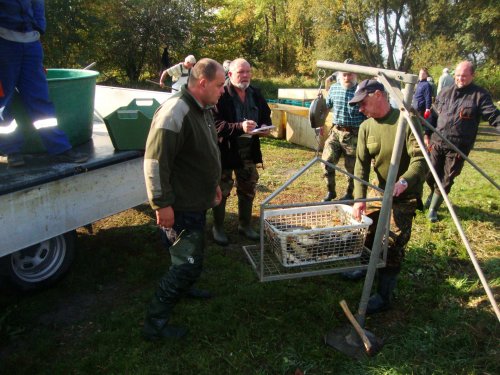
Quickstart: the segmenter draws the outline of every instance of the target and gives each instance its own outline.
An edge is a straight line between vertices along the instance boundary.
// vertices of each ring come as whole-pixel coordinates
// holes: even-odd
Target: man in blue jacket
[[[432,105],[432,88],[427,79],[429,75],[427,68],[422,68],[419,73],[419,80],[417,84],[414,96],[412,102],[412,107],[420,114],[426,118],[428,118],[430,114],[430,110]]]
[[[45,31],[46,25],[44,6],[44,0],[1,0],[0,5],[0,154],[7,155],[8,167],[19,167],[25,164],[21,151],[24,141],[21,131],[16,131],[18,126],[10,111],[14,92],[18,91],[22,101],[26,108],[34,126],[38,131],[42,141],[49,154],[56,155],[59,161],[81,163],[87,161],[88,155],[74,152],[66,135],[58,126],[54,105],[49,99],[48,85],[43,64],[43,53],[40,37]]]

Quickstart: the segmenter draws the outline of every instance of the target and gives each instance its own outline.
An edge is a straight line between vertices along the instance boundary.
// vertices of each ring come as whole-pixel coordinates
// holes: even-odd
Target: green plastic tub
[[[156,110],[161,105],[156,99],[134,99],[126,106],[119,108],[104,118],[104,120],[114,147],[117,150],[144,150],[147,138],[150,128],[153,116]]]
[[[90,140],[92,136],[95,91],[96,80],[99,74],[98,72],[89,70],[69,69],[49,69],[47,72],[47,77],[49,89],[49,94],[54,104],[58,121],[58,125],[67,135],[72,146],[76,146],[84,143]],[[40,153],[46,151],[36,130],[32,124],[30,119],[18,94],[14,94],[12,111],[18,125],[25,138],[25,143],[23,149],[23,153]]]

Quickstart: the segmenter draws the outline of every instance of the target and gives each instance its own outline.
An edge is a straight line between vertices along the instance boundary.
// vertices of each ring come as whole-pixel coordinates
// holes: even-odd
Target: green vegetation
[[[211,57],[219,61],[245,56],[264,78],[283,76],[305,76],[316,79],[316,60],[341,61],[351,57],[359,64],[417,73],[422,66],[430,68],[436,82],[444,66],[454,68],[457,62],[466,58],[472,60],[488,78],[481,82],[495,97],[499,97],[499,40],[500,8],[497,1],[476,1],[472,8],[469,1],[429,0],[382,1],[350,0],[326,0],[318,2],[307,0],[99,0],[92,1],[73,0],[53,0],[45,2],[48,28],[43,38],[47,67],[82,68],[95,61],[104,81],[129,85],[145,79],[158,79],[162,69],[161,60],[163,49],[166,45],[170,53],[170,65],[182,61],[187,54],[194,54],[197,58]]]
[[[58,285],[36,294],[22,296],[8,289],[0,290],[0,374],[189,374],[280,375],[295,374],[297,369],[308,375],[343,374],[499,374],[500,370],[498,355],[499,325],[445,208],[438,212],[443,219],[435,225],[429,224],[422,213],[418,213],[397,291],[394,310],[367,319],[366,328],[387,341],[379,355],[357,362],[323,344],[323,335],[334,328],[349,324],[338,303],[344,298],[355,311],[361,294],[362,282],[349,282],[336,275],[260,283],[241,248],[246,242],[237,235],[236,198],[229,199],[227,222],[232,245],[222,249],[209,239],[204,270],[199,286],[213,291],[217,297],[208,301],[184,299],[176,308],[172,323],[188,325],[191,334],[181,342],[147,343],[139,335],[146,306],[160,276],[169,266],[168,256],[160,246],[153,213],[146,204],[94,223],[92,234],[83,228],[79,230],[77,259],[69,275]],[[500,213],[498,191],[467,165],[453,189],[451,199],[487,279],[497,296],[500,287],[499,238]],[[264,139],[265,169],[261,170],[257,201],[264,199],[314,157],[314,152],[280,140]],[[315,166],[275,199],[284,202],[315,202],[325,194],[319,167]],[[471,158],[496,180],[500,181],[499,158],[499,138],[489,127],[483,126]],[[257,224],[258,208],[254,212]],[[340,190],[344,179],[339,178]]]

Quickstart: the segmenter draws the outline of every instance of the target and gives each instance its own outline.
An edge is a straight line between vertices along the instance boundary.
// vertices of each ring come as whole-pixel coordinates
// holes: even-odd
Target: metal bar
[[[465,234],[449,198],[445,191],[443,186],[435,169],[432,165],[429,155],[424,152],[424,157],[429,167],[437,185],[446,204],[465,247],[477,273],[496,315],[498,320],[500,321],[500,310],[494,296],[482,271],[475,255]],[[410,125],[412,132],[416,135],[418,133],[407,110],[405,110],[405,104],[399,101],[398,104],[404,109],[402,113],[406,118]],[[416,136],[417,141],[422,149],[425,150],[425,146],[420,137]]]
[[[417,113],[417,117],[419,118],[426,128],[430,129],[433,132],[439,137],[465,160],[491,183],[498,189],[500,190],[500,186],[490,177],[478,166],[466,155],[450,141],[428,122],[424,117]]]
[[[318,60],[316,64],[317,67],[327,69],[336,70],[344,72],[350,72],[372,76],[377,76],[381,73],[385,74],[388,77],[395,80],[410,84],[416,84],[418,81],[418,77],[413,74],[409,74],[398,71],[378,68],[359,65],[339,63],[330,61]]]
[[[392,202],[394,186],[396,180],[403,147],[405,143],[406,131],[407,126],[405,115],[401,111],[400,115],[390,167],[388,173],[382,205],[377,226],[371,254],[369,264],[357,315],[357,319],[361,326],[364,327],[366,310],[372,287],[376,269],[376,262],[380,255],[384,235],[389,225],[389,219],[392,206]],[[405,87],[404,92],[405,101],[409,102],[411,99],[414,85],[410,84]]]

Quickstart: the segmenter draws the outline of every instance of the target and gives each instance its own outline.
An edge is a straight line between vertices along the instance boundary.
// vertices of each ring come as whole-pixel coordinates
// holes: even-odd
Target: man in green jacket
[[[143,328],[144,339],[150,340],[168,337],[180,338],[187,334],[187,329],[183,327],[175,327],[168,324],[174,306],[183,295],[189,294],[202,298],[201,291],[192,289],[192,285],[197,281],[201,273],[205,243],[204,232],[206,221],[206,210],[219,204],[222,196],[219,184],[221,173],[220,156],[217,144],[217,135],[211,109],[217,102],[223,92],[224,78],[224,70],[220,64],[210,59],[202,59],[193,67],[187,85],[182,86],[181,91],[168,99],[155,113],[147,141],[144,162],[144,171],[148,198],[151,206],[156,212],[156,216],[163,242],[171,256],[171,268],[161,279],[148,309]]]
[[[386,268],[379,269],[377,293],[370,297],[367,309],[368,314],[383,311],[390,308],[392,296],[401,267],[405,248],[411,236],[412,222],[417,207],[421,205],[421,199],[424,180],[427,168],[424,157],[414,135],[408,127],[397,175],[397,181],[394,187]],[[359,84],[357,93],[348,103],[352,105],[359,104],[359,111],[369,118],[361,124],[359,132],[354,175],[368,182],[372,160],[374,161],[374,169],[380,188],[385,189],[398,126],[399,110],[391,108],[383,85],[375,80],[366,80]],[[353,215],[359,220],[364,213],[373,220],[373,224],[370,228],[367,237],[366,246],[371,248],[373,244],[374,234],[381,207],[381,201],[369,203],[368,208],[366,202],[356,202],[353,207]],[[367,197],[367,186],[356,180],[354,180],[354,199],[362,199]]]

